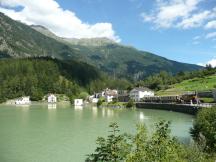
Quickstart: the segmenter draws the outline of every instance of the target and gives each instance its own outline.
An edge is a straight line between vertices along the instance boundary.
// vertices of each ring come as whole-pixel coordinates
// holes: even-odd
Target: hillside
[[[125,46],[112,41],[105,38],[85,39],[71,39],[61,38],[56,36],[51,32],[45,28],[41,26],[28,26],[19,22],[13,20],[1,13],[0,14],[0,57],[10,57],[15,58],[26,57],[45,56],[49,56],[63,60],[75,60],[85,62],[94,66],[114,77],[118,77],[126,78],[132,80],[139,80],[146,77],[153,73],[157,73],[163,70],[174,74],[180,71],[189,71],[196,70],[201,68],[200,66],[188,64],[177,62],[146,52],[140,51],[132,47]]]
[[[46,56],[50,56],[61,59],[73,58],[76,59],[77,57],[76,58],[77,53],[72,49],[66,45],[55,40],[45,36],[26,25],[19,22],[13,20],[1,13],[0,14],[0,57],[16,57],[14,58],[25,57]]]
[[[0,82],[1,80],[0,89],[0,102],[18,97],[25,95],[31,96],[32,100],[38,100],[48,93],[54,93],[65,94],[70,97],[77,96],[82,91],[90,91],[89,86],[94,83],[101,82],[101,74],[93,67],[86,64],[73,61],[61,61],[45,57],[43,58],[36,58],[14,59],[6,59],[0,60]],[[92,93],[95,89],[91,89]]]
[[[185,80],[179,83],[171,85],[168,89],[159,91],[156,93],[159,95],[170,95],[181,94],[188,91],[206,91],[211,90],[216,88],[216,74],[208,76],[198,78],[198,77],[193,79]]]
[[[31,26],[36,30],[47,36],[55,39],[61,42],[66,44],[72,48],[77,50],[86,56],[86,61],[91,64],[106,72],[107,72],[113,76],[117,76],[131,78],[131,75],[134,80],[139,80],[154,73],[157,73],[163,70],[171,73],[175,74],[180,71],[190,71],[200,69],[201,67],[194,65],[181,63],[164,58],[148,52],[140,51],[132,47],[123,45],[115,42],[111,40],[104,38],[80,39],[73,39],[61,38],[57,36],[44,27],[38,26]]]

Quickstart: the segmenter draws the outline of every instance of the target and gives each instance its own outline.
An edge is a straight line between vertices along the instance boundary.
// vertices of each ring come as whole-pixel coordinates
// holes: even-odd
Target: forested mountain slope
[[[30,96],[32,100],[37,100],[42,99],[43,96],[49,93],[54,93],[65,94],[69,97],[77,96],[80,92],[85,91],[92,93],[96,90],[92,88],[97,86],[90,86],[91,85],[97,84],[97,82],[102,82],[102,77],[100,73],[95,68],[84,63],[77,62],[73,61],[59,61],[59,60],[46,57],[36,58],[12,59],[4,59],[0,60],[0,102],[4,101],[25,95]]]
[[[157,73],[163,70],[174,74],[180,71],[190,71],[199,69],[202,67],[195,65],[182,63],[174,61],[146,52],[140,51],[132,47],[122,45],[118,43],[112,41],[105,38],[83,39],[71,39],[61,38],[56,36],[51,32],[45,28],[41,26],[28,26],[19,22],[15,21],[1,13],[0,14],[0,58],[5,57],[19,58],[22,57],[49,56],[63,60],[73,60],[85,62],[92,65],[114,77],[118,77],[126,78],[132,80],[139,80],[146,77],[153,73]]]

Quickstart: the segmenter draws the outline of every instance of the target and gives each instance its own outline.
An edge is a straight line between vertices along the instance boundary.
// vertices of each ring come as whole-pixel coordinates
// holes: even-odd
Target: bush
[[[86,100],[89,95],[87,92],[82,92],[80,93],[78,98],[85,100]]]
[[[202,144],[204,149],[205,150],[209,152],[215,152],[216,150],[216,108],[204,108],[198,112],[197,117],[190,132],[194,140],[198,142],[201,146]]]
[[[97,105],[98,107],[102,105],[103,103],[104,101],[105,103],[105,99],[106,98],[103,97],[99,98],[99,99],[97,103]]]
[[[127,108],[131,108],[135,106],[135,105],[133,100],[129,100],[127,104],[126,105]]]
[[[104,161],[108,162],[115,161],[115,162],[124,160],[126,156],[129,152],[129,146],[126,141],[127,140],[126,135],[120,135],[119,133],[119,129],[117,123],[112,123],[108,126],[111,128],[111,133],[112,134],[108,135],[107,139],[102,137],[99,137],[96,142],[98,146],[96,150],[95,149],[95,153],[88,155],[88,158],[85,160],[88,162],[100,162]]]
[[[123,161],[128,162],[166,162],[170,161],[175,162],[209,162],[214,161],[214,157],[210,157],[205,153],[201,152],[199,148],[194,146],[187,147],[179,143],[175,138],[171,137],[170,132],[170,122],[162,121],[156,124],[156,129],[150,137],[147,136],[148,133],[146,127],[143,125],[137,125],[137,131],[135,135],[119,134],[119,126],[115,123],[110,124],[111,133],[107,138],[99,137],[96,142],[98,146],[95,150],[95,152],[87,156],[86,162],[107,162],[105,161],[114,162],[119,162]]]

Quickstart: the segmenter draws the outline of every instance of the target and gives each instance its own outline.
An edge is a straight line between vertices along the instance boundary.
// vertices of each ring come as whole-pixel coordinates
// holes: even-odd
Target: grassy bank
[[[161,90],[157,92],[156,91],[156,95],[178,95],[188,91],[204,91],[211,90],[215,88],[216,88],[216,75],[213,75],[209,76],[201,78],[196,78],[183,81],[180,83],[174,84],[170,86],[169,87],[169,88],[165,90]]]

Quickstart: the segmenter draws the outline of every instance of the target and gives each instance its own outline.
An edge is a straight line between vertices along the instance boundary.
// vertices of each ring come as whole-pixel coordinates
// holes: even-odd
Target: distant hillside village
[[[140,87],[138,87],[131,90],[132,91],[124,90],[119,90],[106,88],[106,89],[98,93],[94,93],[93,95],[89,96],[85,99],[74,99],[74,105],[78,105],[80,106],[84,104],[84,102],[87,103],[98,103],[98,101],[102,98],[108,103],[115,101],[122,102],[127,102],[130,100],[134,100],[132,101],[139,102],[143,97],[147,97],[154,96],[154,91],[150,90],[151,89]],[[29,96],[25,96],[12,101],[10,103],[18,105],[29,104],[31,103],[30,98]],[[58,100],[56,95],[52,94],[48,94],[47,96],[44,96],[43,101],[47,101],[49,103],[57,103]]]
[[[30,96],[24,96],[26,97],[22,97],[15,100],[9,101],[7,102],[9,103],[19,105],[26,105],[31,104]],[[45,95],[43,101],[47,100],[48,103],[57,103],[57,97],[53,94],[48,94],[46,97]]]
[[[155,92],[152,90],[148,88],[144,87],[136,87],[130,90],[119,90],[106,88],[106,89],[98,93],[94,93],[93,95],[88,96],[85,98],[81,98],[73,99],[73,104],[76,106],[82,106],[86,104],[97,104],[102,101],[102,102],[107,103],[121,103],[119,102],[126,103],[131,101],[134,102],[141,102],[162,103],[171,103],[198,104],[203,102],[200,99],[201,97],[212,96],[216,103],[216,89],[211,92],[204,92],[200,93],[194,92],[189,92],[185,94],[181,95],[163,96],[155,96]],[[24,96],[26,97],[22,97],[15,100],[10,101],[11,104],[22,105],[26,105],[31,104],[30,97],[28,96]],[[44,96],[43,101],[45,101],[50,104],[54,104],[58,102],[58,98],[57,95],[53,94],[49,94],[46,96]]]
[[[115,90],[108,89],[108,88],[103,91],[99,93],[95,93],[95,94],[89,97],[89,101],[93,103],[97,103],[101,97],[105,99],[105,102],[111,102],[115,101],[122,102],[128,102],[130,99],[136,102],[140,102],[143,97],[152,96],[154,96],[154,91],[151,90],[147,88],[138,87],[140,88],[135,88],[128,92],[127,90],[119,90],[113,89]]]

